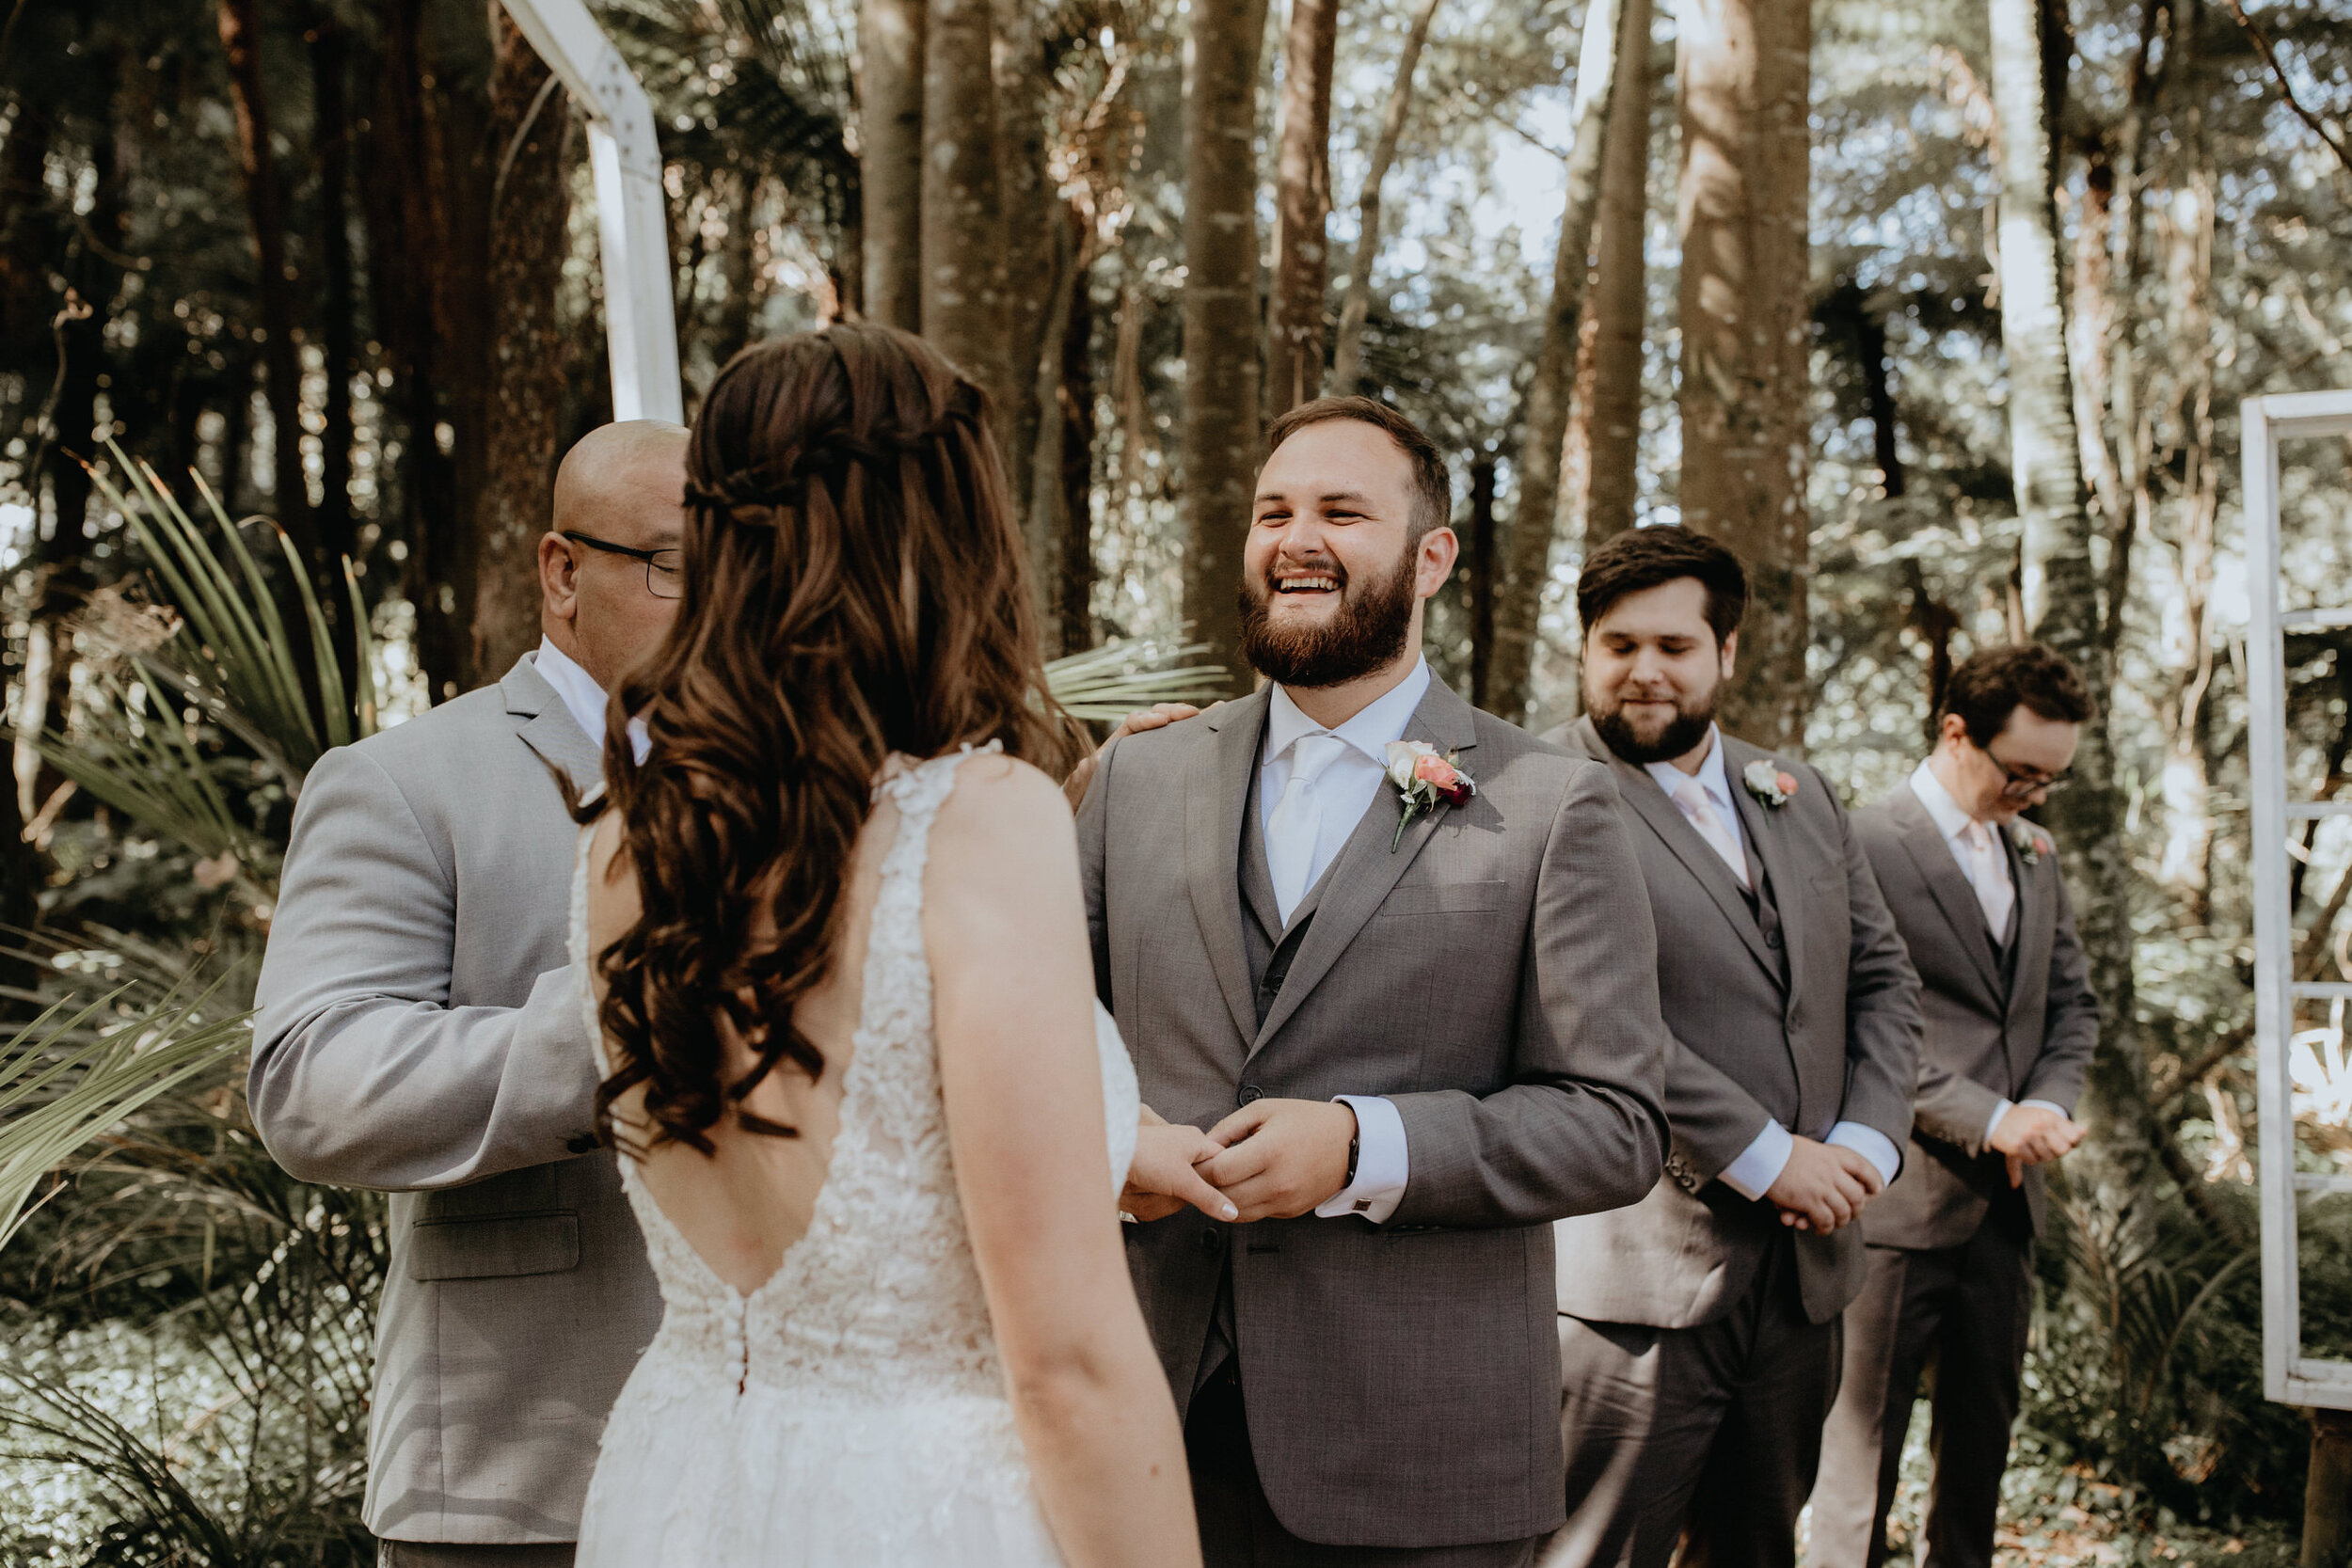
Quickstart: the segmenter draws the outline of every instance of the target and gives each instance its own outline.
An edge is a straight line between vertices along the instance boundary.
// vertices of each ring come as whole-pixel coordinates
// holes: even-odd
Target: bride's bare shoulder
[[[972,756],[960,765],[955,786],[942,805],[932,832],[933,856],[950,866],[967,860],[993,864],[1009,857],[1032,856],[1065,840],[1075,846],[1070,808],[1058,784],[1032,764],[996,753]]]

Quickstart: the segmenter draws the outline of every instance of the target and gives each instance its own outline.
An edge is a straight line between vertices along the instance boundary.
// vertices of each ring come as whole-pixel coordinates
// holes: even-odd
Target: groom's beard
[[[1586,705],[1597,732],[1614,754],[1639,767],[1685,756],[1704,741],[1714,721],[1723,686],[1719,679],[1703,693],[1675,696],[1676,716],[1645,736],[1624,716],[1622,694],[1586,692]]]
[[[1294,629],[1274,626],[1269,609],[1277,591],[1269,576],[1254,582],[1246,577],[1239,589],[1241,651],[1252,667],[1270,680],[1284,687],[1313,689],[1340,685],[1365,675],[1397,659],[1406,649],[1415,602],[1413,567],[1417,551],[1408,546],[1387,578],[1356,585],[1335,561],[1328,570],[1340,579],[1341,604],[1337,613],[1322,626]]]

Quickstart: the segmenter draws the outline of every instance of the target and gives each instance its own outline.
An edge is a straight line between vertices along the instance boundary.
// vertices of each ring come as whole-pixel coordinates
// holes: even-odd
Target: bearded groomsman
[[[1850,1224],[1896,1177],[1909,1130],[1919,1026],[1918,985],[1844,809],[1818,771],[1718,732],[1713,716],[1733,669],[1747,582],[1739,559],[1706,536],[1671,526],[1624,532],[1592,554],[1580,578],[1586,718],[1549,738],[1612,767],[1659,934],[1659,989],[1670,1037],[1664,1096],[1673,1136],[1664,1177],[1636,1207],[1557,1223],[1568,1520],[1542,1561],[1577,1568],[1661,1568],[1685,1540],[1685,1563],[1783,1568],[1793,1560],[1796,1518],[1811,1487],[1838,1370],[1839,1313],[1863,1284],[1863,1244]]]
[[[1878,1568],[1906,1429],[1922,1370],[1934,1365],[1934,1467],[1926,1525],[1925,1568],[1989,1568],[2031,1304],[2033,1243],[2045,1215],[2042,1164],[2066,1153],[2084,1134],[2070,1115],[2098,1036],[2098,1011],[2049,837],[2017,816],[2061,784],[2093,705],[2073,667],[2047,646],[2031,644],[1979,652],[1953,672],[1938,713],[1936,749],[1900,788],[1855,816],[1857,829],[1925,987],[1926,1031],[1912,1145],[1904,1174],[1864,1219],[1867,1283],[1847,1312],[1843,1386],[1826,1433],[1821,1482],[1815,1497],[1809,1557],[1829,1568]]]

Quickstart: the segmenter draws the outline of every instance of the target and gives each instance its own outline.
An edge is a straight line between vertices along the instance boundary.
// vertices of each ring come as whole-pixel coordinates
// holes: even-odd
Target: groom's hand
[[[1289,1218],[1307,1213],[1343,1190],[1346,1182],[1349,1148],[1358,1132],[1354,1110],[1343,1102],[1263,1098],[1232,1114],[1211,1129],[1206,1136],[1224,1149],[1200,1168],[1200,1174],[1238,1206],[1241,1222],[1269,1217]]]
[[[1884,1185],[1882,1176],[1864,1155],[1843,1146],[1832,1146],[1796,1136],[1787,1164],[1764,1197],[1780,1209],[1783,1224],[1825,1234],[1851,1222]]]
[[[1078,809],[1096,771],[1101,758],[1113,743],[1124,736],[1156,728],[1197,716],[1202,710],[1190,704],[1165,702],[1130,714],[1094,752],[1081,759],[1066,779],[1063,786],[1065,795],[1073,813]]]

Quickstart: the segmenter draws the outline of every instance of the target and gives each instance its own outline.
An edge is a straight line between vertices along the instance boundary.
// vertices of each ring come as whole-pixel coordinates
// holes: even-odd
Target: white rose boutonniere
[[[2012,819],[2009,827],[2010,838],[2022,863],[2028,866],[2035,864],[2045,855],[2054,852],[2054,844],[2047,834],[2023,820]]]
[[[1748,765],[1741,773],[1742,784],[1757,801],[1769,809],[1778,809],[1785,806],[1798,790],[1797,778],[1768,759],[1759,759]]]

